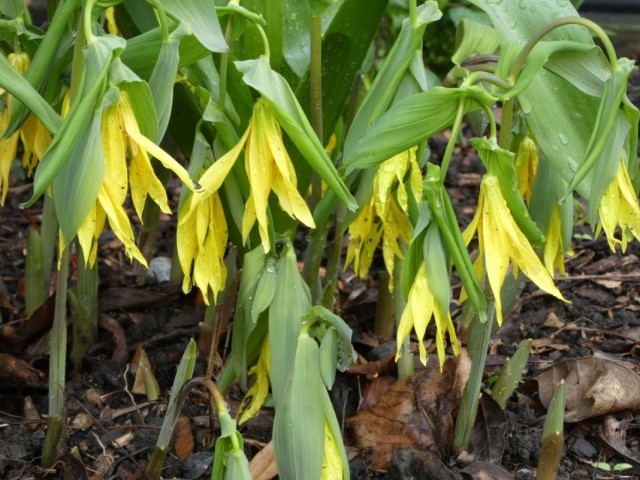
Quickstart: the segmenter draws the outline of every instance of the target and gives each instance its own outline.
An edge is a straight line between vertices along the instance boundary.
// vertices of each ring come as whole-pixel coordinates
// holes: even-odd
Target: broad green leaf
[[[598,99],[584,95],[582,91],[570,85],[564,79],[542,69],[518,98],[520,108],[531,131],[538,145],[554,166],[556,170],[566,181],[570,180],[585,152],[593,127],[598,106]],[[502,42],[524,43],[549,22],[562,17],[576,16],[577,12],[569,2],[550,2],[543,8],[534,0],[523,0],[523,2],[502,2],[498,5],[489,0],[470,0],[489,15]],[[545,35],[545,40],[568,40],[592,45],[593,41],[587,30],[577,26],[564,26]],[[580,183],[578,190],[581,195],[588,198],[589,194],[589,181]],[[529,10],[525,17],[522,13],[521,4]]]
[[[206,0],[163,0],[163,5],[168,13],[186,24],[189,24],[196,38],[210,51],[223,53],[229,50],[221,30],[216,11],[214,2]]]
[[[601,96],[605,83],[610,76],[611,72],[608,62],[601,49],[594,47],[585,51],[580,51],[570,50],[557,52],[551,56],[545,65],[546,69],[565,79],[574,86],[586,94],[593,96]]]
[[[460,100],[465,102],[465,112],[473,111],[483,105],[490,106],[496,99],[486,92],[482,86],[476,85],[459,88],[434,87],[430,90],[409,97],[397,103],[381,116],[359,142],[352,155],[346,159],[345,164],[349,169],[372,167],[400,152],[416,145],[452,125],[457,113]]]
[[[461,40],[456,51],[452,57],[452,62],[459,67],[463,61],[473,56],[478,55],[491,54],[497,51],[500,44],[498,36],[492,27],[472,21],[468,19],[463,19],[458,25],[457,35],[461,36]]]
[[[551,58],[555,57],[553,64],[554,70],[557,74],[574,79],[577,83],[576,87],[590,95],[595,96],[601,95],[604,83],[610,76],[610,72],[602,69],[591,74],[581,66],[581,60],[591,54],[597,57],[599,49],[593,45],[572,41],[541,41],[533,49],[529,55],[523,69],[520,73],[514,86],[506,92],[501,92],[494,86],[493,93],[504,101],[521,94],[529,85]],[[512,63],[523,46],[519,44],[511,44],[505,45],[503,42],[501,59],[498,64],[496,73],[505,78],[510,74]]]
[[[413,284],[416,275],[424,259],[424,252],[423,247],[426,230],[430,223],[432,217],[428,202],[423,202],[420,206],[419,215],[416,223],[413,227],[413,238],[407,250],[402,266],[401,279],[402,293],[406,299],[408,297],[410,289]]]
[[[262,56],[255,60],[239,61],[235,62],[236,67],[243,73],[243,79],[247,85],[260,92],[269,103],[282,127],[310,165],[351,210],[358,208],[355,202],[316,135],[286,80],[279,74],[271,69],[267,58]]]
[[[178,70],[179,62],[179,46],[182,39],[190,33],[187,27],[183,24],[179,23],[178,27],[170,33],[167,41],[163,41],[159,54],[156,65],[149,81],[149,86],[152,93],[155,106],[155,110],[158,116],[157,135],[149,138],[159,142],[163,137],[169,122],[173,100],[173,88]]]
[[[400,33],[389,53],[386,60],[359,108],[345,140],[344,147],[344,158],[350,158],[359,150],[363,139],[373,123],[377,121],[389,107],[399,84],[413,57],[416,50],[421,50],[423,36],[427,25],[441,18],[442,14],[438,8],[436,1],[429,0],[418,8],[416,26],[412,26],[409,19],[405,19]],[[408,146],[413,146],[419,142],[415,142]]]
[[[302,76],[309,66],[310,60],[310,44],[311,6],[309,0],[300,0],[302,1],[287,2],[286,11],[282,11],[283,31],[283,51],[284,57],[288,64],[296,75]]]
[[[282,401],[294,366],[290,360],[296,356],[296,347],[300,330],[304,317],[309,313],[311,306],[311,298],[309,290],[298,270],[294,248],[289,242],[282,247],[277,267],[277,279],[276,290],[269,311],[269,322],[272,390],[275,404],[277,410]],[[300,478],[314,478],[304,476]]]
[[[271,259],[268,259],[264,270],[261,275],[256,288],[251,307],[251,319],[254,324],[256,323],[260,314],[268,308],[271,304],[275,294],[277,279],[276,267],[274,263]]]
[[[48,29],[39,46],[24,77],[29,84],[38,91],[49,72],[64,32],[67,28],[70,17],[77,9],[80,4],[80,0],[62,0],[57,7]],[[27,107],[31,110],[31,105],[26,105],[19,102],[12,102],[12,106],[10,114],[9,125],[4,135],[8,135],[16,131],[28,115]],[[53,133],[55,132],[49,128],[43,120],[43,124]]]
[[[343,441],[342,431],[339,424],[330,398],[326,390],[323,388],[321,397],[325,419],[325,428],[329,428],[336,444],[336,448],[340,453],[342,468],[342,480],[350,480],[350,474],[349,463]]]
[[[79,228],[95,204],[104,176],[104,158],[101,139],[101,121],[102,113],[100,109],[91,116],[88,127],[76,147],[52,181],[53,198],[57,216],[65,244],[67,244],[73,240]]]
[[[152,74],[162,46],[162,38],[160,28],[155,28],[127,40],[127,48],[122,52],[121,59],[125,63],[143,79],[149,79]],[[211,53],[192,35],[187,35],[180,41],[179,50],[179,64],[180,68],[190,65],[203,58]],[[170,21],[170,27],[175,28],[175,24]]]
[[[321,379],[319,364],[319,347],[314,339],[304,332],[296,340],[295,354],[288,358],[290,377],[280,400],[276,402],[276,410],[273,431],[274,452],[279,475],[282,480],[319,479],[322,468],[324,437],[324,407],[322,399],[326,392]],[[272,362],[272,373],[277,367]]]

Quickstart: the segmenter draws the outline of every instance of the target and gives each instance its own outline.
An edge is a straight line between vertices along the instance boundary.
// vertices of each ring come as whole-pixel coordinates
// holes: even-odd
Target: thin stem
[[[335,299],[335,294],[338,282],[338,277],[340,269],[344,234],[343,231],[344,219],[344,212],[340,212],[343,214],[337,213],[340,219],[336,221],[334,238],[329,250],[325,274],[325,283],[322,303],[328,310],[333,310]],[[339,208],[344,209],[344,205],[342,203]]]
[[[266,33],[264,29],[260,24],[256,23],[254,23],[262,39],[263,44],[264,48],[264,56],[268,59],[270,59],[270,49],[268,39]]]
[[[43,448],[42,465],[46,468],[52,467],[55,457],[56,449],[61,437],[62,429],[62,419],[64,412],[64,395],[67,343],[66,303],[68,286],[67,282],[69,269],[70,251],[69,245],[61,254],[56,283],[56,291],[54,317],[49,339],[50,345],[49,384],[49,406],[48,410],[49,418],[48,426]]]
[[[94,42],[96,38],[92,31],[92,13],[96,0],[87,0],[83,12],[83,21],[84,33],[86,37],[88,43]]]
[[[417,0],[410,0],[409,3],[409,7],[410,23],[411,27],[415,29],[417,26]]]
[[[224,108],[226,100],[226,85],[227,81],[228,59],[228,52],[221,53],[220,62],[219,83],[218,106],[221,112],[224,112]],[[229,44],[233,27],[234,17],[231,15],[227,23],[225,34],[225,40],[227,44]]]
[[[310,38],[310,81],[311,113],[311,123],[318,138],[322,144],[324,138],[323,133],[322,85],[321,71],[322,67],[322,55],[321,16],[314,15],[311,19]],[[314,210],[320,199],[322,194],[322,182],[320,177],[315,170],[312,174],[311,210]]]
[[[501,124],[500,135],[500,139],[499,144],[502,149],[508,150],[510,146],[511,142],[512,125],[514,105],[514,99],[510,98],[503,103],[502,108]]]
[[[169,39],[169,34],[168,21],[166,13],[164,8],[160,0],[151,0],[151,2],[158,15],[158,20],[161,32],[162,40],[163,42],[167,42]]]
[[[527,43],[520,52],[513,65],[511,71],[509,78],[515,83],[525,63],[528,56],[539,41],[546,35],[557,28],[567,25],[579,25],[584,27],[596,34],[604,46],[612,68],[615,68],[618,62],[615,50],[609,38],[601,27],[592,21],[581,17],[566,17],[551,22],[538,31]]]
[[[512,83],[511,83],[492,73],[485,71],[475,71],[467,77],[463,83],[465,85],[469,85],[481,82],[486,82],[495,85],[504,90],[509,90],[513,87]]]
[[[452,154],[457,138],[459,134],[464,113],[465,99],[461,98],[459,102],[458,109],[451,131],[450,137],[444,154],[440,171],[440,184],[444,184],[448,168],[451,160]]]
[[[396,332],[400,322],[401,318],[406,306],[406,302],[402,290],[402,276],[401,274],[404,260],[397,258],[393,273],[394,295],[395,316]],[[409,378],[414,374],[414,367],[413,354],[410,348],[410,339],[408,335],[403,346],[403,351],[402,355],[398,361],[398,375],[400,379]],[[400,240],[400,247],[404,254],[407,249],[406,244]]]

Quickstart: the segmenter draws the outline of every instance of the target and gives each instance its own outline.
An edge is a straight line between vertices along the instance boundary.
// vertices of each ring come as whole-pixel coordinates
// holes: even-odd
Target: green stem
[[[73,307],[76,302],[75,308],[72,308],[73,318],[72,359],[75,368],[79,369],[90,347],[94,344],[97,331],[98,307],[98,291],[99,279],[97,263],[91,266],[87,264],[88,259],[84,257],[82,250],[78,247],[79,257],[79,264],[77,272],[77,301],[69,304]],[[75,298],[70,295],[69,300]]]
[[[344,220],[344,211],[337,213],[341,218],[336,221],[334,240],[330,247],[327,263],[325,277],[325,283],[322,304],[326,308],[332,311],[335,303],[335,294],[338,281],[338,276],[340,271],[343,242],[344,235],[343,230]],[[340,209],[344,210],[344,205],[341,203]]]
[[[609,38],[601,27],[592,21],[581,17],[564,17],[551,22],[538,31],[527,43],[520,52],[512,67],[509,78],[514,84],[522,70],[528,56],[539,41],[546,35],[557,28],[567,25],[579,25],[584,27],[594,33],[599,38],[606,50],[612,68],[615,68],[618,62],[615,50]]]
[[[228,52],[222,53],[220,58],[219,79],[218,107],[223,113],[226,100],[226,86],[227,82],[228,60]],[[229,44],[230,42],[234,19],[233,15],[229,19],[226,27],[225,38],[226,43]]]
[[[162,41],[167,43],[169,39],[169,34],[168,21],[166,13],[164,8],[160,0],[151,0],[153,7],[156,11],[158,15],[158,21],[160,26]]]
[[[56,426],[56,422],[61,422],[64,411],[64,394],[66,359],[67,329],[66,307],[70,253],[69,245],[61,254],[56,284],[56,293],[53,325],[50,334],[49,397],[49,427],[45,439],[45,449],[43,449],[42,464],[46,469],[53,464],[62,429],[60,425]]]
[[[409,7],[410,25],[414,30],[417,26],[417,0],[410,0],[409,3]]]
[[[87,43],[91,43],[95,41],[95,36],[92,31],[92,13],[96,0],[87,0],[83,12],[83,21],[84,33],[87,39]]]
[[[500,140],[499,144],[502,149],[509,150],[511,142],[512,125],[514,105],[514,100],[515,99],[511,98],[505,101],[502,106],[501,126],[500,133]]]
[[[321,72],[322,66],[322,53],[321,16],[317,15],[313,15],[311,19],[310,38],[310,86],[311,108],[311,123],[316,134],[322,144],[324,140],[323,131],[322,86]],[[315,170],[312,174],[311,210],[314,210],[320,199],[322,194],[322,180]]]
[[[454,147],[459,134],[464,113],[465,99],[461,98],[459,102],[457,113],[451,130],[451,134],[445,150],[440,171],[440,184],[444,184],[447,172],[451,159]]]
[[[484,324],[476,320],[472,322],[466,337],[472,362],[470,375],[464,391],[456,421],[454,437],[454,451],[459,452],[468,448],[477,412],[484,369],[495,316],[495,304],[491,301],[488,311],[487,320]]]
[[[406,306],[406,302],[402,290],[402,277],[403,259],[396,258],[393,274],[395,316],[396,332],[400,322],[401,318]],[[413,354],[410,348],[410,339],[408,335],[402,348],[403,352],[398,362],[398,375],[400,379],[409,378],[414,374],[414,367]],[[406,244],[400,240],[400,247],[404,254],[406,251]]]
[[[479,71],[474,71],[467,77],[463,83],[463,85],[470,85],[481,82],[486,82],[495,85],[504,90],[509,90],[514,86],[509,81],[505,80],[498,76],[488,71],[481,70]]]
[[[256,23],[254,23],[254,24],[258,31],[262,39],[263,44],[264,48],[264,55],[268,61],[270,58],[270,49],[268,39],[266,33],[264,29],[260,24]]]

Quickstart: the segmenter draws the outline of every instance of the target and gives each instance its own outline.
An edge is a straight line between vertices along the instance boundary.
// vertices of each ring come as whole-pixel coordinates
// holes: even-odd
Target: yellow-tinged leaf
[[[239,425],[241,425],[258,414],[266,399],[269,391],[270,365],[270,357],[269,338],[267,334],[264,340],[261,349],[260,355],[256,364],[249,370],[248,375],[254,375],[255,379],[254,383],[244,396],[239,413]]]
[[[322,469],[320,480],[343,480],[343,474],[342,455],[334,437],[330,426],[326,418],[324,432],[325,430],[324,451]]]
[[[564,257],[564,249],[562,235],[562,225],[560,215],[560,211],[558,205],[554,205],[552,209],[550,220],[546,235],[546,240],[543,257],[545,266],[550,275],[554,275],[557,270],[565,276]]]

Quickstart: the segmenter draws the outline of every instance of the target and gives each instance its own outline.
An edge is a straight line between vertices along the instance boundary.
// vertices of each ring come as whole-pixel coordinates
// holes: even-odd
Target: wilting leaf
[[[634,370],[635,365],[602,358],[582,357],[560,362],[545,369],[534,376],[534,380],[538,383],[539,398],[546,409],[549,405],[555,388],[563,378],[566,384],[566,400],[565,421],[570,423],[602,415],[620,412],[638,410],[640,406],[640,377]]]
[[[505,448],[505,434],[507,425],[505,413],[497,402],[489,395],[481,395],[479,403],[478,410],[470,442],[470,451],[478,461],[486,461],[493,464],[500,464]]]
[[[178,418],[175,431],[175,436],[174,445],[176,456],[179,461],[183,461],[193,453],[194,445],[194,441],[189,419],[188,417],[182,416]]]

